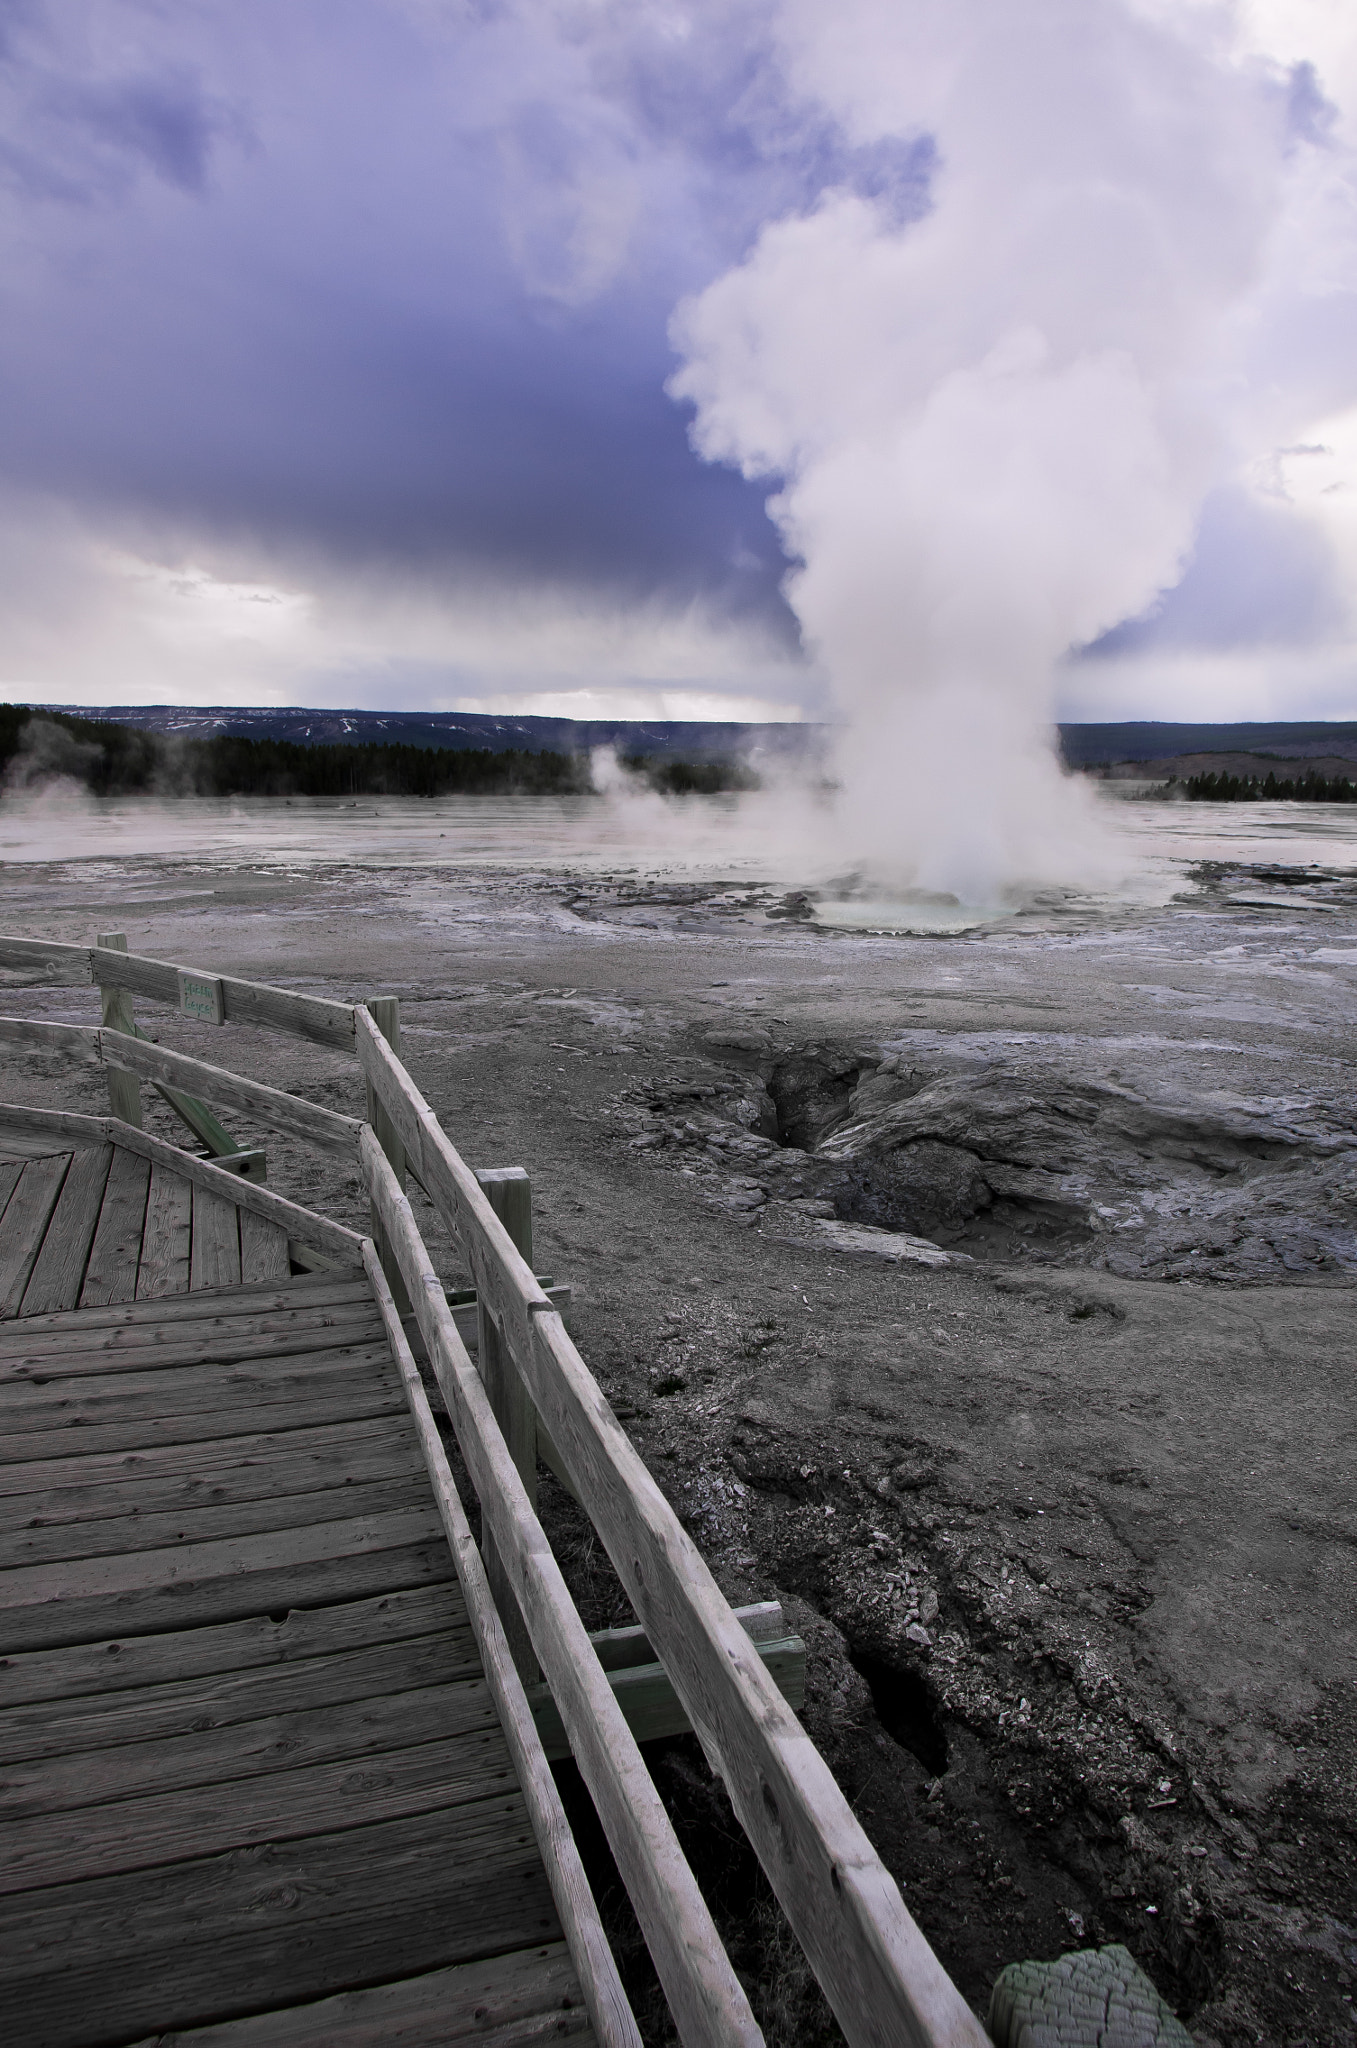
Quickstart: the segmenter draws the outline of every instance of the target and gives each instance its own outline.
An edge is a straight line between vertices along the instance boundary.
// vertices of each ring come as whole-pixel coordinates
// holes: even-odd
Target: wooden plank
[[[638,1626],[591,1633],[590,1640],[638,1743],[691,1732],[690,1723],[661,1664],[656,1660],[644,1630]],[[805,1644],[787,1630],[779,1602],[767,1602],[733,1610],[789,1705],[798,1710],[805,1700]],[[556,1761],[570,1754],[569,1742],[548,1686],[531,1686],[527,1695],[546,1755]]]
[[[178,969],[175,965],[128,952],[109,952],[92,948],[90,956],[90,976],[99,986],[120,989],[178,1008],[179,996]]]
[[[18,1159],[0,1159],[0,1235],[3,1231],[3,1214],[20,1176],[25,1161]]]
[[[403,1184],[405,1169],[403,1148],[381,1104],[369,1087],[367,1094],[368,1118],[398,1180]],[[398,999],[390,996],[379,996],[368,999],[367,1012],[389,1045],[398,1053],[400,1048],[400,1008]]]
[[[695,1731],[722,1772],[733,1806],[853,2048],[925,2047],[941,2042],[985,2048],[985,2036],[921,1933],[829,1770],[765,1671],[706,1566],[606,1402],[560,1320],[414,1084],[361,1007],[356,1012],[358,1057],[402,1136],[416,1172],[461,1244],[477,1288],[500,1316],[519,1369],[641,1621],[657,1648]],[[426,1259],[406,1203],[411,1297],[453,1418],[464,1351],[428,1291]],[[550,1669],[547,1671],[579,1759],[579,1736]],[[369,1183],[380,1179],[379,1154],[363,1141]],[[470,1418],[457,1431],[470,1466]],[[484,1512],[503,1510],[477,1482]]]
[[[243,1285],[214,1294],[204,1289],[190,1299],[176,1297],[114,1303],[98,1308],[82,1305],[80,1310],[24,1319],[23,1325],[0,1328],[0,1355],[17,1346],[22,1348],[44,1334],[60,1336],[75,1332],[199,1320],[209,1316],[279,1314],[301,1309],[321,1309],[372,1300],[365,1274],[349,1272],[330,1276],[295,1276],[290,1279]],[[121,1149],[115,1146],[115,1160]]]
[[[90,1524],[109,1523],[108,1543],[117,1542],[116,1524],[129,1521],[143,1522],[159,1514],[185,1513],[212,1504],[249,1511],[257,1501],[277,1496],[282,1499],[382,1483],[403,1477],[411,1468],[411,1446],[394,1432],[377,1424],[363,1424],[340,1431],[341,1441],[331,1449],[293,1453],[282,1438],[271,1456],[213,1466],[204,1472],[108,1477],[109,1460],[100,1461],[104,1476],[94,1485],[85,1482],[85,1466],[68,1474],[70,1483],[39,1491],[0,1495],[0,1541],[31,1531],[79,1530]]]
[[[396,1255],[482,1511],[498,1549],[634,1908],[684,2043],[758,2044],[763,2040],[643,1760],[591,1645],[490,1410],[484,1387],[459,1340],[444,1294],[415,1227],[410,1207],[370,1131],[360,1140],[365,1175]],[[436,1484],[440,1510],[447,1525],[451,1506]],[[404,1341],[398,1318],[391,1344]],[[414,1388],[404,1373],[413,1411]]]
[[[213,1364],[243,1363],[257,1359],[276,1359],[371,1345],[381,1334],[375,1316],[366,1312],[342,1320],[297,1316],[297,1326],[250,1330],[244,1318],[227,1319],[221,1327],[182,1323],[163,1326],[158,1330],[128,1332],[126,1341],[115,1341],[121,1333],[99,1332],[87,1347],[76,1348],[73,1339],[64,1357],[45,1337],[39,1350],[12,1350],[0,1360],[0,1374],[5,1382],[61,1377],[65,1381],[83,1376]]]
[[[224,1022],[260,1025],[351,1053],[354,1045],[353,1006],[224,975],[208,976],[221,982]],[[202,977],[209,971],[165,963],[145,956],[96,952],[90,956],[90,974],[103,986],[119,987],[178,1008],[180,1000],[179,973]]]
[[[479,1675],[448,1684],[319,1704],[179,1732],[172,1736],[98,1745],[89,1751],[13,1762],[0,1785],[0,1864],[18,1866],[0,1884],[22,1891],[35,1883],[62,1882],[106,1869],[143,1867],[182,1852],[185,1838],[198,1854],[252,1836],[234,1833],[249,1807],[272,1803],[275,1826],[313,1833],[316,1808],[298,1774],[373,1757],[383,1760],[426,1746],[439,1748],[472,1796],[501,1787],[510,1768],[488,1686]],[[186,1792],[211,1795],[219,1813],[225,1807],[224,1831],[214,1839],[194,1841],[181,1833],[184,1811],[198,1812],[203,1800],[179,1801],[174,1795]],[[81,1811],[88,1817],[84,1830],[64,1826],[56,1816]],[[58,1861],[47,1864],[41,1838],[49,1822]],[[332,1825],[341,1815],[321,1809],[323,1824]],[[490,1746],[467,1741],[488,1734],[497,1738]],[[125,1809],[121,1827],[114,1806]]]
[[[267,1126],[290,1133],[352,1163],[356,1156],[356,1137],[362,1121],[325,1108],[288,1093],[141,1038],[129,1040],[104,1039],[101,1053],[106,1063],[185,1095],[191,1090],[206,1101],[238,1109]]]
[[[78,1300],[102,1203],[112,1157],[112,1147],[85,1148],[74,1154],[24,1293],[20,1317],[27,1311],[38,1314],[74,1308]]]
[[[535,1514],[537,1502],[537,1416],[516,1370],[493,1309],[479,1296],[477,1302],[477,1364],[496,1420],[521,1479],[527,1501]],[[513,1244],[531,1269],[532,1261],[531,1181],[523,1168],[505,1168],[478,1172],[476,1178]],[[482,1549],[491,1592],[504,1623],[515,1661],[525,1686],[533,1685],[542,1677],[524,1622],[492,1537],[483,1534]]]
[[[233,1202],[198,1185],[193,1190],[192,1244],[190,1266],[190,1290],[239,1285],[242,1277],[238,1212]]]
[[[64,1151],[69,1154],[73,1142],[70,1138],[48,1133],[0,1131],[0,1158],[21,1163],[27,1160],[52,1157]],[[75,1142],[83,1144],[83,1139]]]
[[[83,1456],[78,1467],[81,1480],[92,1488],[104,1481],[130,1480],[136,1477],[210,1476],[218,1470],[247,1461],[270,1462],[277,1453],[300,1456],[332,1447],[345,1449],[372,1442],[404,1445],[393,1416],[386,1415],[364,1421],[349,1421],[307,1429],[283,1430],[237,1435],[224,1444],[220,1437],[140,1449],[134,1452]],[[66,1468],[64,1461],[40,1460],[0,1466],[0,1496],[44,1495],[57,1483],[68,1485],[75,1467]]]
[[[241,1274],[243,1283],[253,1283],[286,1281],[290,1274],[287,1233],[283,1228],[247,1210],[241,1210],[240,1215]]]
[[[0,1573],[0,1623],[7,1646],[14,1651],[62,1646],[120,1635],[231,1620],[281,1603],[360,1596],[381,1589],[421,1584],[449,1576],[447,1552],[431,1508],[85,1561],[73,1565],[40,1565]]]
[[[294,1273],[322,1275],[336,1270],[336,1261],[295,1239],[289,1238],[288,1244],[289,1260]]]
[[[643,1629],[637,1625],[590,1633],[590,1641],[605,1671],[621,1670],[659,1661]],[[752,1642],[760,1644],[783,1640],[791,1634],[785,1623],[780,1602],[770,1601],[735,1608],[731,1611]]]
[[[210,1157],[238,1157],[241,1151],[239,1141],[226,1130],[205,1102],[182,1090],[156,1081],[155,1085],[158,1094],[205,1148]],[[128,1066],[126,1059],[118,1060],[115,1055],[108,1060],[110,1083],[118,1066]],[[114,1047],[117,1043],[111,1036],[107,1043]],[[137,1040],[142,1041],[146,1035],[137,1032]]]
[[[147,1513],[50,1525],[0,1537],[0,1568],[60,1562],[217,1540],[223,1537],[277,1531],[332,1520],[344,1520],[418,1508],[427,1498],[427,1485],[421,1473],[408,1472],[396,1478],[298,1495],[267,1495],[247,1501],[216,1502],[187,1510]]]
[[[26,1320],[0,1328],[0,1361],[12,1356],[40,1354],[44,1346],[56,1355],[69,1348],[72,1338],[88,1335],[101,1341],[112,1332],[143,1333],[138,1342],[166,1341],[155,1334],[163,1331],[169,1339],[186,1325],[210,1324],[224,1332],[243,1320],[255,1317],[257,1330],[285,1328],[284,1318],[311,1318],[309,1327],[324,1328],[327,1316],[332,1327],[364,1320],[363,1312],[371,1310],[371,1291],[364,1275],[296,1276],[288,1281],[218,1290],[200,1290],[191,1297],[151,1298]]]
[[[491,1717],[490,1725],[449,1740],[419,1740],[415,1746],[384,1750],[367,1768],[361,1755],[294,1767],[280,1774],[228,1779],[229,1790],[212,1781],[180,1790],[0,1823],[0,1894],[158,1866],[266,1841],[282,1842],[349,1825],[406,1817],[437,1806],[465,1804],[513,1788],[512,1766],[502,1733]],[[101,1770],[126,1751],[99,1752]]]
[[[210,1162],[192,1157],[145,1132],[119,1125],[115,1127],[119,1142],[157,1163],[167,1165],[181,1173],[195,1185],[283,1226],[289,1237],[310,1244],[350,1267],[361,1266],[361,1238],[355,1233],[240,1176],[227,1173]]]
[[[153,1586],[110,1597],[67,1601],[45,1613],[29,1607],[4,1619],[13,1652],[70,1647],[108,1638],[110,1633],[125,1636],[241,1619],[261,1608],[270,1613],[285,1611],[289,1603],[314,1604],[337,1597],[356,1598],[438,1583],[447,1577],[446,1547],[441,1538],[400,1544],[374,1534],[372,1548],[350,1547],[339,1562],[328,1558],[214,1578],[198,1584]],[[269,1535],[240,1540],[261,1545],[266,1556],[280,1549],[282,1538]],[[319,1540],[344,1525],[327,1523],[312,1533]],[[388,1527],[402,1518],[390,1515],[381,1519]]]
[[[539,1740],[510,1643],[492,1595],[402,1323],[400,1307],[386,1283],[374,1243],[364,1247],[364,1258],[409,1402],[411,1416],[443,1523],[486,1676],[543,1857],[552,1893],[578,1969],[587,2005],[601,2048],[640,2048],[640,2038],[555,1784]],[[388,1168],[386,1186],[396,1184]]]
[[[571,2042],[582,2048],[594,2038],[581,1996],[575,1968],[564,1942],[433,1972],[307,2004],[181,2033],[162,2034],[134,2048],[396,2048],[443,2048],[460,2039],[487,2038],[495,2048],[536,2048],[548,2042]]]
[[[86,1117],[69,1112],[37,1111],[6,1104],[5,1113],[20,1131],[46,1132],[87,1142],[117,1142],[158,1164],[167,1165],[195,1183],[281,1225],[298,1242],[311,1245],[348,1268],[361,1266],[361,1238],[355,1233],[238,1175],[230,1175],[206,1160],[195,1158],[146,1132],[112,1120]],[[116,961],[120,956],[110,952],[102,957]]]
[[[189,1293],[192,1202],[192,1186],[177,1169],[159,1161],[150,1163],[149,1192],[136,1285],[137,1299]]]
[[[329,1423],[390,1417],[399,1421],[403,1404],[398,1389],[373,1385],[364,1375],[349,1386],[307,1393],[271,1404],[266,1414],[254,1415],[221,1410],[97,1422],[68,1431],[27,1431],[0,1435],[0,1466],[29,1465],[39,1458],[49,1463],[52,1484],[70,1483],[59,1475],[86,1457],[119,1453],[138,1454],[162,1445],[183,1445],[212,1441],[227,1447],[240,1438],[255,1433],[263,1421],[274,1434],[320,1427]]]
[[[229,1024],[251,1024],[277,1030],[352,1055],[354,1048],[354,1006],[229,976],[221,976],[225,1021]]]
[[[0,1319],[16,1316],[73,1154],[65,1153],[27,1162],[7,1204],[0,1233]]]
[[[277,1669],[354,1650],[399,1645],[466,1625],[465,1611],[457,1581],[445,1579],[439,1583],[304,1609],[294,1607],[276,1616],[263,1611],[226,1624],[190,1627],[167,1633],[6,1656],[0,1663],[6,1706],[79,1699],[90,1701],[120,1691],[138,1690],[253,1669]]]
[[[4,934],[0,939],[0,967],[31,970],[35,979],[56,979],[64,983],[88,982],[91,978],[89,948],[42,938],[37,939]]]
[[[149,1162],[119,1147],[115,1148],[80,1297],[81,1309],[131,1302],[135,1296],[140,1252],[147,1207],[151,1169]]]
[[[267,1152],[261,1148],[247,1148],[228,1152],[222,1152],[215,1155],[215,1165],[253,1183],[265,1184],[267,1180]]]
[[[59,1362],[46,1362],[38,1369],[10,1366],[0,1387],[0,1427],[8,1434],[57,1429],[104,1421],[222,1411],[231,1415],[316,1393],[374,1386],[395,1391],[399,1383],[384,1341],[366,1344],[333,1346],[280,1357],[266,1353],[259,1362],[222,1362],[209,1357],[190,1367],[160,1364],[147,1371],[122,1370],[66,1376]]]
[[[7,1103],[0,1106],[0,1129],[6,1145],[13,1136],[49,1136],[70,1141],[63,1149],[71,1149],[73,1144],[112,1142],[118,1128],[110,1119],[76,1112],[34,1108],[26,1105]]]
[[[71,1062],[87,1065],[98,1065],[102,1061],[97,1027],[42,1022],[38,1020],[0,1016],[0,1042],[33,1051],[61,1054]]]
[[[406,1158],[399,1136],[370,1085],[367,1089],[367,1114],[368,1120],[399,1184],[404,1186],[406,1174]],[[380,1219],[375,1210],[371,1211],[371,1228],[380,1263],[402,1311],[408,1312],[409,1305],[404,1295],[397,1263],[384,1237]],[[377,997],[367,1013],[393,1050],[398,1051],[400,1043],[399,1001],[391,997]]]
[[[430,1686],[449,1685],[482,1677],[479,1655],[469,1625],[399,1641],[227,1673],[222,1672],[150,1686],[138,1686],[90,1698],[42,1702],[0,1709],[0,1762],[6,1764],[169,1739],[297,1711],[397,1695]]]
[[[693,1732],[689,1719],[663,1666],[657,1662],[609,1672],[609,1681],[630,1730],[638,1744]],[[790,1707],[797,1709],[805,1702],[805,1645],[798,1637],[787,1637],[780,1641],[758,1643],[758,1655]],[[573,1751],[548,1685],[530,1687],[529,1699],[546,1756],[553,1761],[569,1757]]]
[[[298,1841],[270,1842],[157,1870],[87,1881],[8,1899],[0,1909],[0,1981],[5,1982],[7,2038],[21,2048],[77,2048],[306,1999],[560,1936],[522,1800],[512,1794]]]

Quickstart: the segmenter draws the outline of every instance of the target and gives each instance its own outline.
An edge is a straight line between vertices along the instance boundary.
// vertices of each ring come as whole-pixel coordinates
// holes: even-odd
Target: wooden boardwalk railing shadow
[[[762,2037],[638,1748],[638,1735],[691,1726],[717,1772],[851,2044],[977,2048],[987,2037],[937,1961],[792,1709],[804,1657],[773,1607],[733,1613],[601,1394],[531,1263],[520,1175],[476,1175],[463,1161],[401,1062],[395,1003],[343,1005],[99,947],[0,939],[0,962],[177,1005],[189,1016],[289,1030],[358,1058],[370,1115],[351,1119],[130,1034],[130,1000],[88,1027],[0,1018],[0,1041],[104,1067],[120,1117],[0,1109],[0,1987],[11,2041],[128,2044],[148,2035],[251,2048],[345,2041],[640,2041],[546,1759],[570,1747],[593,1799],[684,2043],[754,2044]],[[373,1205],[368,1239],[257,1184],[209,1103],[310,1140],[358,1165]],[[639,1628],[589,1637],[534,1512],[538,1456],[558,1471],[591,1517],[634,1606]],[[415,1176],[476,1281],[474,1365],[467,1308],[449,1304],[403,1188]],[[215,1125],[218,1166],[138,1129],[140,1081],[153,1081],[198,1137]],[[414,1348],[440,1392],[482,1509],[483,1550],[473,1543]]]

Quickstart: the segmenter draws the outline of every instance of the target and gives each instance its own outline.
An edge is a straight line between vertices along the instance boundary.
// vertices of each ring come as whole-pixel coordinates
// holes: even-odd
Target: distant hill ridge
[[[48,705],[34,708],[98,718],[161,734],[202,740],[224,735],[315,745],[386,743],[420,747],[579,754],[610,745],[627,755],[694,760],[726,759],[753,751],[800,758],[825,727],[788,723],[580,720],[536,716],[261,707],[116,706],[99,708]]]
[[[832,729],[824,724],[685,721],[576,720],[535,716],[264,707],[116,706],[103,708],[52,705],[36,707],[117,722],[139,730],[205,740],[221,734],[310,745],[393,743],[424,748],[472,748],[575,754],[610,745],[627,755],[703,761],[750,754],[798,760],[819,749]],[[1198,722],[1128,721],[1100,723],[1062,723],[1058,728],[1064,760],[1076,769],[1131,762],[1163,762],[1207,754],[1256,755],[1295,761],[1316,759],[1357,761],[1357,721]]]

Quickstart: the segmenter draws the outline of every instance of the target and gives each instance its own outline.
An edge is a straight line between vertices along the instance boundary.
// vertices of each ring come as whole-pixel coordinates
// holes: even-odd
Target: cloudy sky
[[[821,716],[841,704],[835,621],[857,588],[823,589],[855,527],[825,525],[832,479],[890,438],[914,496],[905,522],[883,481],[879,580],[927,592],[930,504],[963,506],[950,525],[968,584],[1056,466],[1067,493],[1048,535],[1102,520],[1127,574],[1080,556],[1080,588],[1046,628],[1088,643],[1050,661],[1054,709],[1070,717],[1357,716],[1357,50],[1348,0],[846,0],[830,45],[795,0],[0,0],[0,696],[58,702],[186,701],[566,711],[576,715]],[[1069,401],[1025,405],[1025,492],[993,484],[962,438],[915,430],[961,378],[1032,377],[1072,376],[1101,421],[1146,406],[1145,428],[1093,464],[1104,477],[1156,478],[1123,532],[1089,476],[1060,468],[1083,414]],[[1004,254],[1030,233],[1045,283],[1036,295]],[[814,333],[817,356],[778,384],[786,341]],[[1108,94],[1136,79],[1135,149]],[[899,255],[885,314],[859,288]],[[1062,208],[1035,216],[1027,201],[1060,186]],[[759,409],[789,391],[777,432]],[[1228,194],[1206,190],[1228,157]]]

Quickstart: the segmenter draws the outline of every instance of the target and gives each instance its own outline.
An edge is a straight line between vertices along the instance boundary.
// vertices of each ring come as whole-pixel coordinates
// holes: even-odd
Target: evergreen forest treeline
[[[593,790],[588,761],[581,756],[521,749],[429,748],[395,742],[303,743],[222,733],[206,739],[161,734],[63,712],[0,704],[0,771],[11,786],[36,783],[53,774],[73,777],[97,796],[153,790],[161,795],[311,797],[438,797],[453,794],[579,795]],[[639,780],[666,794],[710,794],[758,787],[758,779],[741,762],[692,762],[633,756],[622,765]]]
[[[430,798],[451,794],[567,794],[585,792],[591,787],[586,761],[556,753],[519,750],[435,749],[397,743],[323,743],[315,745],[220,734],[208,740],[187,741],[193,793],[210,796],[242,795],[346,797],[365,795]]]
[[[1189,800],[1223,802],[1295,801],[1313,803],[1357,803],[1357,783],[1345,777],[1326,777],[1311,770],[1299,778],[1280,778],[1271,770],[1265,777],[1231,775],[1227,773],[1204,773],[1172,782],[1168,785],[1171,795],[1184,794]]]

